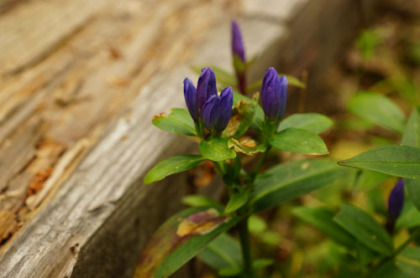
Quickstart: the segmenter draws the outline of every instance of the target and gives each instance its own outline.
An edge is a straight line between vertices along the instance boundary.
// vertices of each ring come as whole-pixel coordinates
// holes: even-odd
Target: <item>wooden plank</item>
[[[0,40],[0,75],[0,207],[19,214],[20,222],[24,222],[28,213],[39,205],[72,171],[74,162],[69,157],[79,161],[83,157],[121,113],[125,112],[142,87],[157,72],[164,73],[188,58],[200,38],[201,30],[219,19],[216,12],[221,9],[220,5],[203,4],[195,6],[187,1],[178,1],[174,3],[162,1],[162,5],[132,1],[127,1],[117,4],[111,1],[65,1],[59,4],[55,1],[29,1],[15,7],[0,18]],[[46,187],[38,181],[39,193],[26,199],[30,184],[49,169],[54,169],[49,180],[45,179]],[[201,16],[192,27],[179,18],[193,19],[205,10],[213,10],[216,16],[209,19]],[[39,159],[39,156],[49,152],[56,153]],[[172,41],[176,41],[176,47],[172,47]],[[57,145],[61,150],[56,154]],[[163,51],[166,47],[171,51]]]
[[[0,210],[12,227],[11,231],[0,229],[3,234],[13,232],[16,227],[23,226],[0,250],[0,277],[131,277],[138,255],[150,235],[165,217],[173,213],[185,191],[184,179],[182,175],[151,186],[142,187],[141,179],[145,172],[161,158],[185,151],[191,145],[182,138],[165,134],[152,126],[149,120],[157,113],[167,111],[171,107],[183,107],[182,81],[185,76],[194,77],[188,66],[213,64],[230,70],[229,19],[238,16],[244,33],[248,58],[260,53],[260,60],[252,67],[250,79],[262,76],[268,66],[278,66],[287,45],[293,58],[284,67],[276,67],[286,71],[298,68],[292,64],[309,51],[303,44],[296,47],[286,39],[286,34],[292,34],[325,18],[327,1],[309,17],[298,16],[309,1],[268,1],[256,10],[251,1],[159,1],[158,5],[153,1],[67,1],[58,3],[51,1],[27,1],[6,12],[0,19],[0,28],[9,30],[0,36],[0,49],[7,49],[0,57],[0,118],[0,157],[7,162],[13,153],[22,156],[13,163],[0,163],[0,173],[14,173],[0,181]],[[297,19],[289,31],[286,24],[295,14]],[[28,149],[23,155],[18,145],[9,142],[19,142]],[[23,24],[13,24],[15,18],[22,18]],[[312,38],[319,36],[322,30],[316,29]],[[21,40],[22,34],[27,34],[27,39]],[[45,41],[39,41],[46,32]],[[337,8],[334,12],[345,12]],[[331,32],[341,32],[339,28]],[[31,24],[35,30],[31,33]]]

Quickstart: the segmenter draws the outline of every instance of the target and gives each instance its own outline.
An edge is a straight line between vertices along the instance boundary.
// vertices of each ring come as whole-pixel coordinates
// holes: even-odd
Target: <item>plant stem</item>
[[[420,228],[417,228],[404,243],[399,246],[390,256],[384,259],[377,265],[372,269],[371,270],[369,274],[376,270],[389,261],[393,259],[409,245],[416,237],[420,235]]]
[[[251,174],[251,183],[249,183],[253,186],[255,179],[257,176],[264,162],[264,161],[268,154],[271,149],[271,145],[270,147],[269,145],[261,157],[255,169]]]
[[[410,244],[420,233],[420,228],[417,228],[410,236],[407,240],[396,249],[391,256],[391,258],[394,258],[396,256],[406,248],[408,244]]]
[[[238,224],[239,232],[240,236],[240,240],[242,252],[243,262],[243,271],[244,277],[254,277],[254,274],[252,266],[251,252],[250,239],[248,227],[248,216],[245,216]]]

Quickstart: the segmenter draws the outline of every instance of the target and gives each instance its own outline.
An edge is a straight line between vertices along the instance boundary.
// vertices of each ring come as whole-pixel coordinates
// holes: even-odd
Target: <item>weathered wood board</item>
[[[222,0],[214,1],[146,1],[48,0],[18,1],[0,0],[0,240],[3,244],[0,250],[0,277],[131,277],[139,253],[150,235],[163,220],[179,208],[179,201],[185,191],[184,176],[178,176],[151,186],[142,186],[142,178],[147,170],[160,159],[191,148],[191,143],[177,136],[165,134],[151,125],[151,118],[158,113],[168,111],[170,107],[183,107],[182,81],[185,76],[193,78],[192,65],[215,65],[230,70],[230,19],[238,18],[243,30],[248,56],[259,54],[260,58],[250,71],[250,78],[262,75],[268,66],[275,66],[280,70],[299,74],[310,67],[322,72],[337,54],[343,40],[351,39],[352,32],[332,41],[325,50],[321,44],[323,31],[333,37],[349,30],[356,32],[358,22],[347,21],[325,30],[324,25],[329,26],[328,18],[341,23],[344,13],[348,19],[358,13],[349,0],[334,4],[327,1]],[[364,1],[366,17],[372,14],[377,0]],[[302,32],[313,32],[312,36],[301,36]]]

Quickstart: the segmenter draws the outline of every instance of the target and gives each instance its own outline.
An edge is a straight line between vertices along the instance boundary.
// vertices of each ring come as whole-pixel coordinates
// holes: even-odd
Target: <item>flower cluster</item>
[[[191,116],[199,130],[204,124],[204,134],[211,134],[218,137],[226,127],[231,117],[233,100],[233,92],[231,87],[226,87],[218,95],[215,74],[209,66],[201,70],[201,74],[197,83],[197,88],[195,88],[191,80],[187,78],[184,79],[184,95],[187,107]],[[198,134],[203,135],[201,131]]]

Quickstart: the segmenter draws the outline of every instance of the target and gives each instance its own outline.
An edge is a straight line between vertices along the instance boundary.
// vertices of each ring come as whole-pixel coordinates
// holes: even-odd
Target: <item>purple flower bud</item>
[[[242,62],[245,62],[245,51],[241,32],[239,26],[236,21],[232,21],[231,27],[232,37],[232,54],[235,55],[235,54],[240,58]]]
[[[204,105],[211,96],[217,96],[217,91],[215,74],[214,73],[210,67],[206,67],[201,70],[201,74],[198,80],[197,87],[197,100],[198,110],[200,113],[203,109]]]
[[[202,113],[201,113],[203,121],[205,127],[210,130],[214,130],[218,133],[222,132],[226,127],[230,119],[233,101],[233,93],[231,87],[226,87],[228,88],[223,89],[220,96],[212,95],[206,102],[203,107]]]
[[[395,185],[393,189],[390,194],[388,201],[388,214],[390,218],[394,221],[398,218],[402,210],[404,202],[405,192],[404,187],[404,183],[403,179],[400,178]]]
[[[218,104],[218,97],[216,96],[211,96],[206,102],[203,107],[202,113],[201,113],[204,124],[204,126],[208,129],[213,129],[216,125],[218,121],[220,114],[220,107]]]
[[[226,127],[231,117],[233,101],[233,92],[231,87],[226,87],[221,91],[220,98],[220,114],[219,119],[215,127],[216,131],[222,132]]]
[[[261,96],[263,109],[266,116],[272,121],[278,122],[282,117],[284,113],[286,104],[287,94],[287,89],[288,81],[285,76],[279,77],[275,69],[271,67],[267,71],[264,77],[262,87]]]
[[[190,114],[194,121],[194,122],[198,122],[199,118],[199,115],[197,103],[197,98],[196,89],[193,84],[191,80],[185,77],[184,82],[184,96],[186,104]]]

